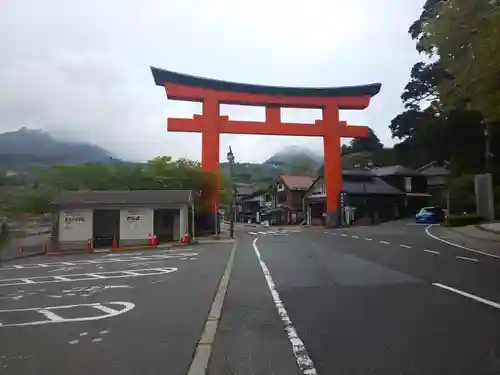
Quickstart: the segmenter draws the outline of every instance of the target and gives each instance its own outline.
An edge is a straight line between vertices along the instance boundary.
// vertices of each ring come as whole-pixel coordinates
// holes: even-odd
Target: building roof
[[[354,181],[343,181],[342,191],[348,194],[362,194],[385,195],[403,195],[404,193],[398,189],[385,182],[380,178],[374,176],[371,180],[367,181],[358,182]]]
[[[438,175],[444,176],[448,175],[451,173],[449,169],[449,163],[447,162],[442,163],[444,164],[440,164],[436,161],[434,161],[417,169],[418,172],[428,176],[440,176]]]
[[[371,170],[378,176],[396,176],[394,175],[401,176],[421,176],[422,174],[412,169],[399,165],[395,165],[393,166],[388,166],[384,167],[374,168]]]
[[[337,87],[324,87],[320,88],[296,87],[270,86],[239,83],[205,78],[191,75],[183,74],[154,67],[151,67],[152,74],[156,85],[163,86],[167,82],[180,85],[199,87],[213,90],[257,94],[303,97],[324,97],[347,96],[373,96],[379,93],[381,86],[380,82],[366,85]]]
[[[236,194],[239,195],[244,195],[242,196],[250,195],[254,194],[256,191],[255,187],[251,186],[237,186],[236,189]]]
[[[279,177],[290,190],[308,190],[314,182],[313,178],[306,176],[281,175]]]
[[[133,190],[111,191],[66,191],[61,193],[52,203],[58,206],[83,206],[106,205],[144,205],[149,206],[171,204],[184,204],[191,203],[192,199],[192,195],[191,190],[185,189],[170,189],[166,190]]]
[[[342,192],[349,194],[361,194],[384,195],[402,195],[405,193],[400,190],[387,183],[380,178],[373,175],[372,174],[372,178],[367,181],[352,181],[344,179],[342,183]],[[319,176],[314,182],[314,184],[324,179],[324,176]]]

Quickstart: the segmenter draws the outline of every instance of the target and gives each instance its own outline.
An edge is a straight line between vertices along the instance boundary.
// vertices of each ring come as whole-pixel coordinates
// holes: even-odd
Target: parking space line
[[[11,270],[28,269],[30,270],[38,268],[58,267],[65,266],[72,266],[94,264],[104,264],[120,262],[132,262],[137,260],[141,260],[143,261],[147,260],[170,259],[175,259],[181,257],[190,257],[198,255],[198,252],[184,252],[182,253],[156,254],[148,256],[132,256],[117,258],[103,258],[99,260],[79,260],[71,262],[55,262],[42,264],[38,263],[29,263],[21,265],[15,265],[0,267],[0,271],[5,270]]]
[[[391,243],[386,241],[380,241],[380,243],[388,245],[392,244]]]
[[[460,259],[474,262],[478,262],[479,260],[475,258],[471,258],[459,256],[456,256],[456,258]]]
[[[179,269],[172,267],[167,267],[165,268],[135,269],[136,270],[122,271],[114,271],[77,274],[68,274],[57,276],[39,276],[28,278],[22,278],[0,279],[0,287],[9,286],[16,286],[30,284],[40,284],[65,282],[90,281],[101,279],[123,278],[145,276],[152,276],[171,273],[176,271]],[[97,274],[99,278],[95,278]]]
[[[370,238],[363,238],[368,241],[372,241],[374,239]]]
[[[59,321],[65,319],[60,316],[56,314],[49,310],[45,309],[40,309],[42,310],[38,310],[38,312],[44,315],[49,319],[52,321]]]
[[[403,248],[407,248],[410,249],[411,247],[412,246],[401,244],[398,245],[398,246]]]
[[[103,302],[107,305],[118,305],[122,309],[116,310],[103,305],[103,303],[96,303],[71,305],[57,306],[51,306],[39,308],[27,308],[4,310],[0,310],[0,314],[5,313],[12,318],[18,312],[23,312],[32,311],[40,314],[47,319],[43,320],[35,320],[28,322],[0,324],[0,328],[6,327],[40,325],[54,323],[81,322],[86,321],[99,320],[119,315],[132,310],[135,306],[135,304],[130,302]],[[53,310],[63,311],[66,310],[81,307],[90,307],[104,312],[106,314],[98,315],[85,316],[74,318],[64,318],[53,312]]]

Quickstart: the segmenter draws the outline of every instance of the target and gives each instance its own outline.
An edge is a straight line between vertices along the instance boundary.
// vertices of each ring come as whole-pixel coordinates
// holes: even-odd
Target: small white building
[[[155,235],[160,242],[169,241],[180,241],[189,228],[189,212],[192,208],[193,200],[191,190],[178,189],[176,190],[141,190],[119,191],[68,191],[64,192],[52,202],[56,208],[55,222],[53,234],[53,241],[61,250],[82,249],[86,248],[88,241],[92,240],[95,248],[112,246],[115,239],[118,246],[125,246],[147,244],[150,237]]]

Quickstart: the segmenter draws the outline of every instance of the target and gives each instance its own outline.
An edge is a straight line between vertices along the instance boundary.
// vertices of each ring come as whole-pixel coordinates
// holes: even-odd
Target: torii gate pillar
[[[377,83],[368,85],[331,88],[297,88],[253,85],[222,81],[186,75],[151,67],[152,73],[156,84],[165,88],[168,99],[203,102],[203,115],[194,115],[192,119],[168,118],[168,131],[195,132],[202,132],[202,169],[216,177],[212,183],[204,189],[204,196],[213,212],[219,209],[219,135],[223,133],[228,134],[254,134],[277,135],[311,136],[324,137],[324,174],[326,189],[327,227],[336,227],[339,223],[340,194],[342,190],[341,147],[340,142],[342,137],[354,138],[367,136],[368,128],[364,126],[353,126],[339,120],[339,109],[363,109],[368,107],[371,98],[379,92],[381,85]],[[231,104],[264,106],[266,111],[266,120],[262,122],[229,120],[228,116],[220,116],[219,110],[220,104]],[[323,118],[313,124],[281,123],[280,109],[285,107],[302,108],[318,108],[322,110]]]

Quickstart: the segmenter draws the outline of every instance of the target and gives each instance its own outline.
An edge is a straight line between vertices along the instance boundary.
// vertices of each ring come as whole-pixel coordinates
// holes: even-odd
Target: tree
[[[368,130],[368,137],[356,138],[350,141],[349,145],[342,147],[342,154],[346,155],[352,153],[362,152],[364,151],[371,152],[375,153],[381,151],[383,149],[383,145],[373,130],[370,127]]]
[[[446,106],[453,108],[464,107],[481,112],[488,121],[500,121],[500,87],[498,83],[500,78],[500,2],[496,0],[450,0],[444,1],[428,0],[426,5],[430,11],[420,28],[415,27],[416,32],[420,31],[419,36],[419,42],[425,52],[440,57],[439,64],[446,70],[448,78],[439,82],[439,88],[441,99]]]

